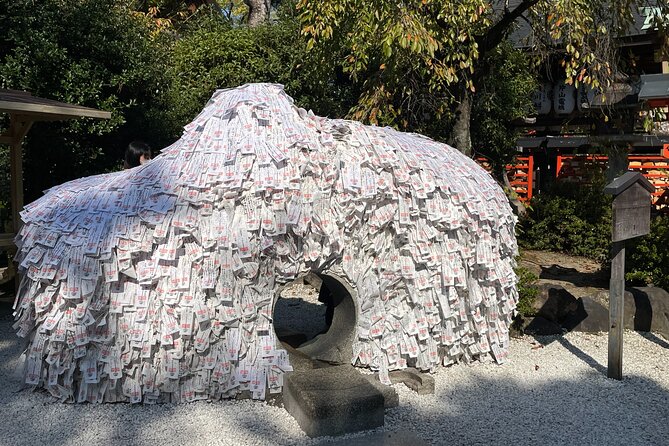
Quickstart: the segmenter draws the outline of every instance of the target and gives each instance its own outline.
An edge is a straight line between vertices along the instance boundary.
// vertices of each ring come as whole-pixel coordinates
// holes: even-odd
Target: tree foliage
[[[38,2],[27,0],[1,0],[0,5],[0,28],[4,30],[0,42],[0,87],[29,91],[34,95],[109,111],[113,114],[110,120],[79,119],[74,121],[36,124],[28,135],[24,146],[26,201],[36,198],[44,188],[83,175],[97,173],[116,166],[128,141],[135,138],[152,139],[146,132],[153,128],[145,116],[152,116],[151,106],[162,80],[162,71],[158,62],[162,55],[160,48],[150,36],[146,21],[124,3],[113,0],[45,0]]]
[[[514,29],[519,20],[525,20],[531,27],[529,44],[537,55],[557,55],[560,59],[568,82],[589,84],[595,87],[609,84],[615,76],[615,46],[612,40],[632,25],[632,9],[656,1],[648,0],[522,0],[516,3],[485,0],[412,0],[399,2],[391,0],[335,0],[324,2],[313,0],[299,0],[302,30],[308,40],[308,45],[321,55],[324,62],[333,48],[344,48],[346,53],[341,62],[352,77],[364,83],[358,107],[353,115],[373,123],[379,121],[378,116],[389,116],[400,125],[407,122],[407,116],[420,116],[428,113],[421,109],[432,94],[455,101],[458,119],[470,121],[471,97],[484,80],[480,75],[486,60]],[[669,3],[657,2],[660,7],[658,22],[666,21]],[[459,147],[468,153],[469,135],[455,135],[466,147]],[[439,116],[450,110],[442,104],[430,112]],[[469,126],[456,121],[455,128],[468,132]]]
[[[490,53],[486,61],[485,71],[489,74],[483,76],[473,102],[471,125],[473,152],[477,155],[483,155],[490,161],[495,177],[500,178],[507,164],[512,163],[516,153],[515,148],[519,131],[513,122],[532,113],[531,93],[536,89],[536,69],[524,52],[514,49],[508,42],[504,42]]]
[[[300,106],[314,109],[318,114],[340,116],[353,104],[349,81],[344,76],[338,76],[333,66],[323,69],[304,63],[306,46],[300,35],[298,23],[289,5],[280,11],[278,21],[253,27],[237,26],[221,15],[211,15],[196,22],[176,41],[171,51],[171,60],[166,72],[169,83],[162,101],[169,108],[167,125],[172,134],[178,135],[182,126],[194,118],[216,89],[234,87],[251,82],[269,82],[282,84]]]
[[[605,182],[601,176],[589,185],[585,186],[567,182],[554,184],[551,189],[533,198],[529,212],[520,222],[519,244],[522,248],[554,251],[591,258],[603,262],[609,259],[611,224],[611,197],[603,193]]]
[[[243,24],[246,8],[243,0],[237,0],[223,5],[207,0],[188,2],[165,0],[132,1],[104,0],[45,0],[40,2],[0,0],[0,87],[31,91],[34,95],[111,111],[112,120],[79,119],[74,121],[35,124],[24,143],[26,201],[37,198],[44,189],[74,178],[119,168],[124,147],[133,139],[144,139],[156,149],[166,146],[180,136],[183,125],[193,119],[216,89],[236,86],[248,82],[282,82],[300,105],[325,115],[340,116],[353,105],[350,80],[338,70],[304,63],[306,48],[291,2],[286,1],[278,11],[272,1],[272,20],[253,29]],[[9,187],[5,177],[0,187]],[[6,153],[2,152],[0,158],[6,160]]]

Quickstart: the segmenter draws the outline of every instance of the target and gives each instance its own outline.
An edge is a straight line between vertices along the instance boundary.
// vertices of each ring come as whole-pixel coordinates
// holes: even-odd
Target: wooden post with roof
[[[0,89],[0,113],[5,113],[9,115],[9,127],[0,136],[0,144],[6,144],[10,146],[10,183],[12,216],[11,214],[12,232],[0,232],[0,249],[13,246],[15,236],[21,226],[20,212],[24,204],[23,170],[22,159],[22,142],[34,122],[68,120],[83,117],[106,119],[111,118],[111,113],[109,112],[33,96],[28,92],[4,89]]]
[[[622,374],[625,276],[625,240],[645,235],[650,232],[651,195],[655,188],[641,173],[628,171],[614,180],[604,188],[604,192],[613,196],[612,211],[612,223],[611,274],[609,294],[609,317],[608,360],[607,377],[622,380]]]

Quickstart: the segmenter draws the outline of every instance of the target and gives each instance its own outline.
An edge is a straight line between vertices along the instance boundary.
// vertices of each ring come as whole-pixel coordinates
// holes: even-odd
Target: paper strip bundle
[[[516,304],[514,217],[503,192],[483,169],[455,149],[421,136],[339,120],[321,118],[296,107],[278,84],[250,84],[238,88],[217,91],[197,118],[185,128],[183,136],[149,163],[130,170],[79,179],[53,188],[20,213],[25,224],[17,237],[17,259],[23,277],[15,306],[17,335],[28,338],[25,367],[25,383],[45,388],[62,401],[176,402],[232,397],[247,389],[258,400],[282,389],[283,374],[291,369],[287,355],[276,338],[271,320],[276,288],[310,272],[337,274],[357,291],[357,329],[351,363],[377,370],[385,383],[388,371],[413,366],[426,371],[462,360],[490,357],[502,362],[508,348],[508,329]]]

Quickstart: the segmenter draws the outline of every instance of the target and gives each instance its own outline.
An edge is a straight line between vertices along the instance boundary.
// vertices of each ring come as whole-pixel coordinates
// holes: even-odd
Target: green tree
[[[316,50],[322,62],[326,62],[333,48],[345,48],[346,54],[342,61],[348,73],[363,84],[358,106],[353,112],[354,117],[377,123],[380,117],[390,118],[399,125],[411,125],[410,116],[431,117],[424,109],[432,97],[451,99],[456,117],[450,133],[450,142],[467,154],[471,153],[471,122],[473,96],[485,79],[487,59],[507,38],[520,20],[532,28],[530,44],[536,55],[560,57],[568,82],[589,84],[595,87],[608,85],[615,76],[616,60],[614,39],[631,26],[633,18],[631,9],[650,4],[658,7],[657,21],[661,28],[666,24],[669,2],[648,0],[523,0],[512,2],[484,0],[413,0],[400,2],[392,0],[334,0],[330,1],[300,0],[301,22],[310,47]],[[451,104],[443,105],[443,101],[435,101],[430,114],[439,116],[449,112]]]
[[[473,154],[483,155],[490,161],[494,177],[505,181],[505,166],[514,161],[516,143],[519,132],[518,127],[514,125],[514,121],[524,117],[531,113],[533,109],[531,95],[538,85],[535,80],[536,70],[527,54],[512,47],[509,42],[504,42],[491,52],[486,60],[486,72],[473,99],[471,127]]]
[[[196,116],[216,89],[234,87],[251,82],[267,82],[283,84],[290,95],[294,97],[298,105],[309,108],[322,115],[341,116],[353,105],[355,97],[349,79],[331,66],[319,67],[304,63],[306,56],[306,43],[300,35],[300,29],[292,7],[288,2],[280,10],[276,21],[255,26],[238,26],[231,20],[220,14],[203,14],[197,17],[183,30],[180,37],[174,44],[166,74],[169,81],[161,102],[168,111],[168,119],[163,123],[172,135],[179,136],[182,127]]]
[[[277,0],[231,0],[223,2],[212,0],[135,0],[135,6],[136,10],[146,15],[151,21],[157,31],[162,31],[178,29],[186,23],[193,20],[199,9],[203,7],[222,15],[227,19],[233,22],[245,24],[252,27],[266,23],[270,18],[271,12],[276,10],[281,2]]]
[[[0,7],[0,81],[0,87],[31,91],[34,95],[111,111],[111,120],[80,119],[75,121],[35,124],[24,144],[26,200],[30,201],[38,196],[43,189],[79,176],[96,173],[117,167],[125,146],[131,139],[140,138],[150,142],[160,137],[161,129],[146,118],[152,116],[160,120],[152,105],[161,86],[165,55],[159,42],[151,37],[146,18],[132,10],[128,4],[114,0],[0,0]]]

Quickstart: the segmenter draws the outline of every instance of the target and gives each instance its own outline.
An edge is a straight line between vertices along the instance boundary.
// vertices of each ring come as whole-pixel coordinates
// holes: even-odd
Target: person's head
[[[127,169],[138,166],[142,164],[151,159],[151,149],[146,143],[139,141],[132,141],[126,149],[124,159],[124,168]]]

